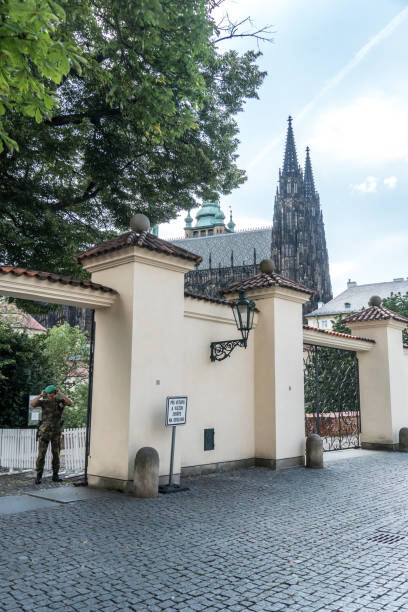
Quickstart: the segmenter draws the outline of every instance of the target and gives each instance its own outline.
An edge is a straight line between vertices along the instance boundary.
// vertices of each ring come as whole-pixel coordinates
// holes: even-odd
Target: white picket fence
[[[29,469],[34,470],[36,461],[38,444],[36,440],[36,429],[0,429],[0,467],[9,469],[15,471]],[[86,428],[76,428],[63,430],[63,449],[61,452],[61,468],[68,472],[80,472],[84,470],[85,460],[85,450]],[[51,470],[51,449],[49,444],[45,462],[45,470]]]

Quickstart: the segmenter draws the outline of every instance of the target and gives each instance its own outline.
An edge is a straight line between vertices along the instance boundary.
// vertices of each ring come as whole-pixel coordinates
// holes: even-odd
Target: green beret
[[[45,392],[48,394],[55,393],[57,389],[56,390],[56,386],[52,385],[50,385],[45,388]]]

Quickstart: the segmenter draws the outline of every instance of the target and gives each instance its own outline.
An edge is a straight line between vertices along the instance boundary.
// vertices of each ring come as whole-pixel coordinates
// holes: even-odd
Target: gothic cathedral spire
[[[286,177],[293,176],[300,174],[300,168],[297,160],[297,156],[296,149],[293,132],[292,123],[292,118],[293,117],[289,116],[288,120],[288,124],[285,153],[283,168],[282,174],[286,176]]]
[[[289,116],[283,169],[279,171],[279,184],[275,198],[274,215],[272,234],[272,256],[277,272],[316,291],[310,302],[306,304],[305,313],[315,309],[320,301],[328,302],[332,297],[328,257],[326,245],[324,226],[319,197],[315,187],[310,157],[310,150],[307,146],[304,176],[298,163],[291,118]]]

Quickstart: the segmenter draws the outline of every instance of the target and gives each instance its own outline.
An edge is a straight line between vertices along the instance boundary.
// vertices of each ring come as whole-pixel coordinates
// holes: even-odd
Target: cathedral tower
[[[283,169],[279,171],[279,183],[275,197],[274,216],[272,232],[272,256],[277,272],[284,276],[313,289],[317,292],[306,306],[308,312],[316,308],[319,301],[326,302],[332,299],[331,285],[323,219],[318,192],[315,188],[310,156],[309,146],[306,150],[306,158],[304,175],[298,163],[292,125],[292,118],[289,117]]]

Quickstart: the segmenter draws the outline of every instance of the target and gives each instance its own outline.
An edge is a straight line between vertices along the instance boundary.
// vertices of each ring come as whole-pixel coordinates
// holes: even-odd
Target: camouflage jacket
[[[53,400],[45,398],[40,398],[38,401],[37,406],[41,407],[42,411],[41,424],[39,428],[40,433],[44,434],[61,433],[62,422],[61,418],[65,405],[65,401],[57,396],[58,397]]]

